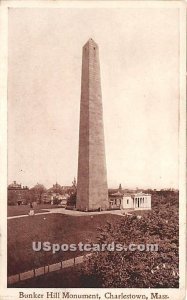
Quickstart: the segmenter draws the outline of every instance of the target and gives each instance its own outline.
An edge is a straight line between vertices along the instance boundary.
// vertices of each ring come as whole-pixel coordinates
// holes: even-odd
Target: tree
[[[88,287],[87,282],[91,283],[91,287],[120,288],[164,288],[173,287],[177,288],[179,284],[179,271],[178,240],[179,235],[178,212],[178,200],[175,194],[175,198],[170,199],[170,203],[166,200],[161,203],[148,213],[140,217],[136,215],[126,215],[116,224],[112,225],[108,222],[105,227],[99,230],[100,234],[98,239],[98,243],[103,244],[109,244],[113,242],[126,245],[135,244],[158,244],[159,248],[157,252],[139,251],[124,251],[120,252],[116,251],[93,252],[92,256],[87,259],[82,270],[82,278],[83,286]]]
[[[38,183],[32,188],[31,189],[31,194],[33,191],[34,200],[39,203],[41,204],[42,200],[42,194],[46,192],[46,189],[44,185]]]
[[[18,197],[17,192],[16,194],[14,190],[8,190],[8,205],[17,205]]]
[[[75,192],[73,193],[72,193],[67,201],[67,207],[75,207],[76,205],[76,192]]]
[[[25,204],[28,204],[32,202],[35,202],[35,191],[31,189],[32,190],[28,190],[25,194],[24,198],[25,202]]]

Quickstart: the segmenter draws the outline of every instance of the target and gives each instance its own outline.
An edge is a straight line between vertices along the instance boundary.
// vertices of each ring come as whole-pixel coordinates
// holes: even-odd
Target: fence
[[[47,274],[48,273],[60,270],[64,268],[75,266],[75,265],[83,263],[85,257],[87,257],[91,255],[92,254],[86,254],[88,255],[78,256],[68,260],[58,262],[50,265],[46,265],[41,267],[32,269],[25,272],[16,274],[14,275],[8,276],[8,284],[10,285],[18,282],[21,281],[35,277]]]

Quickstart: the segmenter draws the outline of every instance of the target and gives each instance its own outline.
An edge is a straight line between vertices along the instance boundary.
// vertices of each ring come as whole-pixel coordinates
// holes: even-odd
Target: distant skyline
[[[106,154],[108,186],[117,188],[121,182],[123,188],[178,188],[178,134],[179,94],[179,20],[178,9],[172,8],[160,8],[80,9],[46,9],[34,9],[22,8],[20,9],[9,9],[9,49],[8,90],[8,184],[15,180],[30,187],[39,182],[49,187],[56,182],[62,185],[71,185],[73,178],[77,178],[78,156],[79,121],[81,81],[82,48],[89,38],[93,38],[99,46],[100,57]]]

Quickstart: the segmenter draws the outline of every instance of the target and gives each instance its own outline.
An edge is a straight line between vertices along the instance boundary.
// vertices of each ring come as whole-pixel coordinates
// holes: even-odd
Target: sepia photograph
[[[69,3],[62,1],[32,1],[22,1],[11,2],[6,14],[7,34],[7,120],[7,174],[6,195],[2,200],[5,208],[6,236],[6,258],[6,294],[17,291],[16,299],[36,298],[51,299],[76,298],[83,299],[184,299],[185,233],[185,212],[186,208],[185,189],[185,107],[184,69],[181,65],[185,56],[182,46],[185,42],[184,16],[186,8],[181,1],[162,1],[157,2],[137,1],[73,1]],[[98,294],[101,288],[103,295]]]

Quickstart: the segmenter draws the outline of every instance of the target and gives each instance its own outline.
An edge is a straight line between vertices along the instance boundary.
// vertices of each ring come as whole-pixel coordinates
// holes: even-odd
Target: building
[[[76,182],[75,177],[73,183],[72,181],[72,186],[62,186],[56,182],[55,184],[45,192],[42,195],[42,202],[48,204],[57,205],[55,204],[60,205],[65,207],[67,205],[67,201],[72,193],[74,193],[76,189]]]
[[[53,193],[51,196],[51,204],[54,205],[56,204],[61,206],[66,207],[67,203],[68,198],[69,200],[69,196],[68,194],[62,195],[58,193]]]
[[[109,196],[109,208],[112,209],[120,209],[122,204],[123,199],[123,195],[124,196],[122,192],[118,191],[114,193],[111,193]]]
[[[11,190],[20,190],[22,188],[21,184],[20,184],[15,181],[12,182],[12,183],[8,185],[8,189]]]
[[[80,116],[79,139],[78,171],[77,190],[77,196],[76,209],[83,211],[106,210],[109,207],[106,166],[104,137],[103,118],[102,98],[101,89],[100,74],[99,51],[98,45],[90,38],[87,43],[84,45],[82,55],[82,67],[81,90]]]
[[[12,182],[14,183],[9,184],[8,187],[8,205],[17,205],[26,204],[28,201],[29,188],[27,186],[23,186],[15,181]]]
[[[147,194],[142,192],[136,193],[125,193],[118,191],[114,193],[109,195],[109,208],[112,209],[119,209],[139,210],[143,209],[141,210],[151,209],[151,194]]]
[[[138,192],[140,193],[130,194],[124,194],[123,199],[121,205],[121,209],[127,209],[144,210],[151,209],[151,194],[146,194],[142,192]]]

